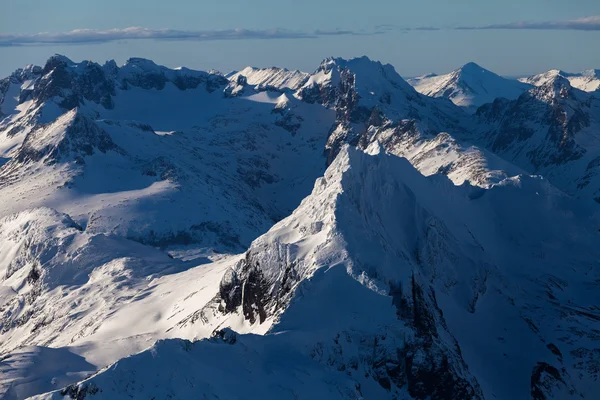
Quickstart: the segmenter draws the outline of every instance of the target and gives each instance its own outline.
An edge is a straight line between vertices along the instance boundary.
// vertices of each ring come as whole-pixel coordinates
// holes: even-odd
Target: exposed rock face
[[[172,83],[181,90],[194,89],[203,84],[208,92],[212,92],[228,83],[227,79],[219,74],[214,74],[198,71],[194,71],[184,68],[173,70],[160,66],[149,60],[138,58],[130,58],[123,67],[118,70],[117,77],[120,82],[121,87],[128,88],[130,85],[144,89],[148,89],[163,90],[168,81]]]
[[[219,295],[223,302],[222,312],[229,313],[241,310],[244,316],[251,324],[264,323],[267,317],[282,311],[287,305],[293,294],[292,289],[299,284],[298,273],[291,266],[286,267],[280,280],[273,281],[265,277],[258,261],[248,252],[245,258],[226,274],[220,284]]]
[[[266,315],[264,309],[267,293],[258,290],[263,289],[263,282],[260,276],[260,272],[253,268],[250,272],[247,267],[244,276],[240,278],[238,273],[232,270],[228,274],[220,283],[219,295],[225,302],[224,312],[235,312],[240,306],[245,318],[254,323],[257,319],[256,312],[260,315],[260,322],[264,322]],[[247,299],[243,297],[247,292],[249,295]],[[245,286],[248,282],[248,293]]]
[[[410,395],[416,399],[446,399],[450,398],[473,399],[483,399],[483,395],[477,383],[471,377],[465,378],[469,367],[463,361],[458,343],[454,342],[453,346],[448,346],[440,336],[440,330],[442,335],[449,335],[443,315],[436,302],[434,288],[428,288],[429,293],[424,292],[424,288],[419,284],[413,275],[411,283],[411,294],[404,297],[401,293],[394,291],[393,296],[395,304],[398,310],[398,317],[414,329],[414,334],[398,352],[401,356],[400,363],[405,365],[404,375],[390,376],[396,380],[400,379],[399,383],[406,382]]]
[[[545,400],[561,396],[577,396],[578,394],[575,389],[568,384],[563,378],[562,375],[566,371],[561,372],[556,368],[544,362],[539,362],[533,369],[531,377],[531,400]]]

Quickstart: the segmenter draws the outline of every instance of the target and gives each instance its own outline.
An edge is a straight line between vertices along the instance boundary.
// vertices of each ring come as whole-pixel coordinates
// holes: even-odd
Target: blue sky
[[[474,61],[496,72],[506,75],[530,74],[553,68],[575,71],[600,67],[600,0],[506,0],[502,1],[454,0],[371,0],[367,1],[309,0],[298,1],[282,0],[170,0],[110,0],[96,1],[66,0],[29,0],[26,4],[19,0],[4,0],[0,17],[0,76],[6,75],[16,68],[29,63],[42,64],[53,53],[64,54],[75,60],[90,59],[101,62],[111,58],[120,63],[133,56],[145,57],[171,67],[182,65],[199,69],[215,68],[225,72],[248,65],[261,66],[274,65],[313,71],[323,58],[330,56],[352,57],[364,55],[393,64],[401,75],[412,76],[429,72],[447,72],[469,61]]]

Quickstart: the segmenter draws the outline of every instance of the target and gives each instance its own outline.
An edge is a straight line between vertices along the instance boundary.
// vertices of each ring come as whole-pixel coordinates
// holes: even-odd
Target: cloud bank
[[[309,39],[327,36],[362,35],[370,35],[377,34],[377,32],[369,32],[345,30],[319,30],[312,32],[291,31],[282,29],[259,30],[243,29],[235,29],[200,31],[165,29],[155,29],[140,27],[130,27],[106,30],[86,29],[78,29],[66,32],[56,33],[44,32],[32,34],[8,34],[0,33],[0,46],[48,45],[53,44],[90,44],[111,42],[125,40],[139,40],[143,39],[166,40],[179,40],[202,41],[261,39],[259,40],[276,39]]]
[[[466,26],[455,28],[461,30],[568,30],[591,31],[600,31],[600,16],[591,16],[572,20],[558,21],[548,21],[538,22],[526,21],[514,22],[503,24],[499,24],[483,26]]]
[[[247,29],[233,29],[198,31],[167,29],[155,29],[140,27],[132,27],[103,30],[93,29],[78,29],[60,33],[43,32],[32,34],[18,34],[0,33],[0,47],[39,45],[95,44],[126,40],[159,40],[198,41],[241,40],[256,39],[260,40],[279,39],[312,39],[331,36],[364,36],[384,34],[394,31],[404,32],[417,31],[438,31],[447,29],[466,30],[563,30],[600,31],[600,16],[591,16],[572,20],[535,22],[529,21],[514,22],[482,26],[463,26],[454,28],[426,27],[407,28],[388,24],[376,26],[373,31],[353,30],[317,30],[309,32],[293,31],[282,29],[257,30]]]

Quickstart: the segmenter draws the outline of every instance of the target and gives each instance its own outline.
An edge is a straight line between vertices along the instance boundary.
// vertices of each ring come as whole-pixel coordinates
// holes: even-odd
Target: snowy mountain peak
[[[127,60],[123,66],[128,67],[138,68],[145,71],[159,71],[160,67],[153,61],[148,59],[136,57],[132,57]]]
[[[553,356],[542,337],[528,334],[522,318],[546,319],[528,307],[534,304],[508,301],[516,293],[543,291],[547,274],[546,264],[533,261],[542,252],[559,256],[562,252],[540,242],[540,238],[577,232],[579,220],[561,210],[568,200],[541,178],[524,176],[507,179],[488,190],[478,190],[467,184],[457,188],[444,176],[423,177],[405,160],[382,153],[371,156],[345,146],[320,180],[316,182],[313,191],[292,214],[254,242],[244,258],[224,274],[217,296],[196,318],[221,321],[222,313],[239,329],[268,329],[266,339],[298,330],[315,332],[316,338],[301,332],[303,345],[330,336],[344,343],[344,352],[323,346],[315,359],[332,363],[350,376],[378,377],[381,386],[397,396],[406,389],[412,398],[442,398],[439,393],[450,393],[449,398],[471,399],[494,398],[516,398],[515,393],[528,393],[531,383],[544,385],[530,368],[544,359],[553,365],[563,365],[562,357]],[[372,366],[367,374],[354,374],[355,368],[347,368],[346,353],[355,354],[351,343],[364,343],[385,326],[395,326],[400,331],[388,333],[378,352],[382,365],[411,365],[397,370]],[[525,340],[535,351],[508,357],[503,346],[492,346],[497,337],[485,339],[484,331],[495,331],[501,325],[503,334],[518,341]],[[567,385],[579,379],[565,369],[552,379]],[[515,273],[515,259],[528,259],[525,277]],[[500,376],[488,357],[492,357],[513,372]],[[478,324],[490,316],[502,314],[503,323]],[[417,382],[425,371],[447,378]],[[516,367],[530,378],[511,384]],[[492,233],[484,226],[497,218],[504,223]],[[552,300],[540,297],[528,300],[540,305],[552,305]],[[520,243],[518,254],[507,254],[504,249],[513,248],[514,242]],[[508,198],[519,204],[519,212],[506,205]],[[437,200],[441,195],[451,207],[447,209]],[[484,362],[477,353],[487,348]],[[570,348],[584,346],[585,340],[581,340]],[[554,335],[552,327],[542,335]],[[562,265],[555,258],[552,265]],[[491,383],[487,378],[498,377]],[[364,339],[356,340],[355,333]]]
[[[516,98],[531,86],[517,81],[504,78],[484,68],[473,62],[470,62],[448,74],[437,76],[424,76],[410,79],[409,83],[414,86],[417,91],[428,96],[448,98],[457,105],[463,107],[472,112],[478,107],[486,103],[490,103],[499,97],[511,99]]]
[[[397,86],[410,90],[410,86],[406,82],[396,71],[394,67],[390,64],[384,64],[379,61],[373,60],[366,56],[348,59],[340,58],[329,58],[324,60],[318,70],[330,72],[332,69],[343,70],[347,70],[354,74],[360,81],[364,81],[373,84],[378,80],[383,79]]]
[[[556,69],[552,69],[548,71],[537,75],[535,75],[527,78],[523,78],[519,79],[519,81],[530,84],[534,86],[540,86],[544,84],[558,76],[566,77],[568,74],[562,70]]]
[[[396,72],[393,66],[372,60],[365,56],[358,58],[349,59],[337,58],[328,58],[324,60],[316,71],[310,77],[298,92],[298,97],[310,103],[316,102],[330,106],[337,105],[339,110],[352,111],[356,106],[360,107],[361,119],[371,113],[374,106],[386,107],[395,102],[401,109],[407,109],[411,106],[407,102],[412,100],[422,102],[415,90]]]
[[[563,77],[569,80],[572,86],[578,89],[588,92],[592,92],[600,89],[600,70],[594,69],[584,71],[580,73],[570,73],[557,69],[553,69],[546,72],[529,77],[520,79],[520,81],[528,83],[537,86],[543,85],[548,81],[553,79],[557,76]]]
[[[335,57],[331,56],[324,59],[321,63],[319,69],[329,70],[333,66],[337,66],[341,68],[346,68],[350,64],[355,65],[361,65],[365,66],[370,65],[377,65],[381,67],[382,63],[376,60],[372,60],[367,56],[354,57],[348,59],[340,57]]]
[[[66,56],[58,54],[54,54],[56,55],[51,56],[46,62],[43,67],[44,73],[50,72],[50,71],[58,66],[70,66],[74,64],[74,62]]]
[[[558,73],[549,77],[549,79],[545,82],[544,82],[539,86],[544,86],[561,87],[570,88],[574,87],[571,84],[570,80],[563,74]]]
[[[490,73],[490,71],[482,67],[474,62],[468,62],[458,69],[459,70],[464,73]]]
[[[546,78],[546,80],[530,90],[530,91],[536,98],[549,103],[558,101],[561,99],[570,99],[575,100],[578,98],[587,97],[582,91],[573,88],[569,79],[561,74],[556,73]]]

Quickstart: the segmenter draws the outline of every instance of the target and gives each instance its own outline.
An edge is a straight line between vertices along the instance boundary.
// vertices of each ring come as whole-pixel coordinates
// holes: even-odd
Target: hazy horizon
[[[76,61],[88,59],[98,62],[114,59],[120,64],[130,57],[143,57],[169,67],[184,66],[195,69],[216,69],[226,73],[250,65],[260,67],[276,66],[313,72],[322,59],[332,56],[347,58],[362,56],[392,64],[401,75],[408,77],[431,73],[446,73],[471,61],[504,76],[524,76],[556,68],[574,72],[600,67],[600,53],[591,50],[600,39],[600,2],[589,0],[569,4],[555,0],[532,0],[524,4],[515,0],[498,3],[473,4],[467,0],[448,3],[433,0],[411,1],[378,0],[350,7],[339,1],[325,3],[309,0],[299,5],[294,2],[263,0],[252,3],[234,0],[224,7],[218,2],[198,2],[180,0],[165,4],[155,0],[122,2],[107,0],[99,4],[81,4],[73,0],[65,0],[58,4],[34,0],[26,7],[14,0],[7,3],[0,18],[0,76],[5,76],[29,63],[41,64],[54,53],[62,54]]]

